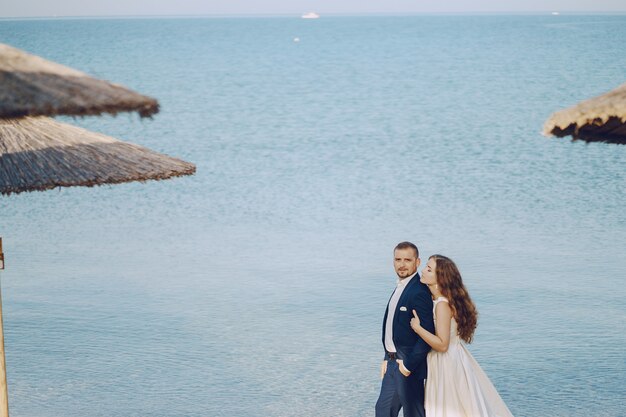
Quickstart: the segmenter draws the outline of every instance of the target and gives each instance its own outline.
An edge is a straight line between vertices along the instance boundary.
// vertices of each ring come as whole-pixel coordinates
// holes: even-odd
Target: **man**
[[[422,326],[434,334],[433,304],[430,292],[425,284],[421,283],[417,271],[420,261],[418,248],[412,242],[401,242],[394,248],[394,268],[399,279],[396,287],[388,303],[383,322],[382,342],[386,352],[381,367],[382,386],[376,406],[376,417],[397,417],[401,408],[405,417],[424,417],[424,387],[427,374],[426,356],[431,347],[413,331],[410,325],[413,309],[417,312]]]

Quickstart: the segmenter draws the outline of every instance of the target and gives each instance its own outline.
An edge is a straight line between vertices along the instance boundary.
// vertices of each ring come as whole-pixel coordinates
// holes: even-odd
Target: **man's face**
[[[406,278],[414,274],[420,264],[420,259],[416,257],[415,251],[411,247],[406,249],[396,249],[394,252],[394,267],[395,271],[400,279]]]

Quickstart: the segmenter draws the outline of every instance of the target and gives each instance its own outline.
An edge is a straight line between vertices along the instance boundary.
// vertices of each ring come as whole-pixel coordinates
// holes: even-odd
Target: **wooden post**
[[[4,345],[3,323],[2,314],[2,306],[1,283],[0,284],[0,417],[9,417],[8,400],[8,390],[6,374],[6,369]],[[4,255],[2,249],[2,238],[0,238],[0,270],[4,270]]]

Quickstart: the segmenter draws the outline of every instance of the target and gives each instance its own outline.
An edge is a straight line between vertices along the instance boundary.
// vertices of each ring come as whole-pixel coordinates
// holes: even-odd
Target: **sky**
[[[548,12],[557,11],[562,13],[573,12],[626,12],[626,0],[428,0],[0,0],[0,17],[96,16],[209,15],[299,15],[306,12],[314,11],[320,14],[361,14],[384,13],[401,14],[432,13],[501,12],[508,13],[531,12]]]

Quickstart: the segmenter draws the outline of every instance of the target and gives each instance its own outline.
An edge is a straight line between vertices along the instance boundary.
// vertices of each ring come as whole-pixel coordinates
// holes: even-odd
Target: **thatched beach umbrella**
[[[24,116],[85,115],[99,115],[103,113],[115,114],[119,112],[136,111],[143,117],[148,117],[158,112],[159,106],[157,100],[137,93],[119,85],[91,77],[84,73],[0,43],[0,118],[11,118]]]
[[[58,122],[46,117],[29,117],[16,119],[0,119],[0,194],[6,194],[73,186],[89,186],[156,179],[160,179],[193,174],[196,168],[193,164],[155,152],[149,149],[70,125]]]
[[[149,149],[77,127],[55,121],[43,116],[12,119],[0,119],[0,194],[20,193],[26,191],[44,190],[64,186],[89,186],[156,179],[160,179],[193,174],[196,168],[193,164],[155,152]],[[0,417],[8,417],[8,397],[6,380],[1,298],[0,294]],[[2,255],[1,237],[0,239],[0,259]]]
[[[553,135],[560,137],[571,135],[575,139],[581,139],[589,142],[594,141],[626,144],[626,83],[600,96],[587,100],[567,109],[559,111],[551,115],[544,125],[543,133],[548,136]]]

